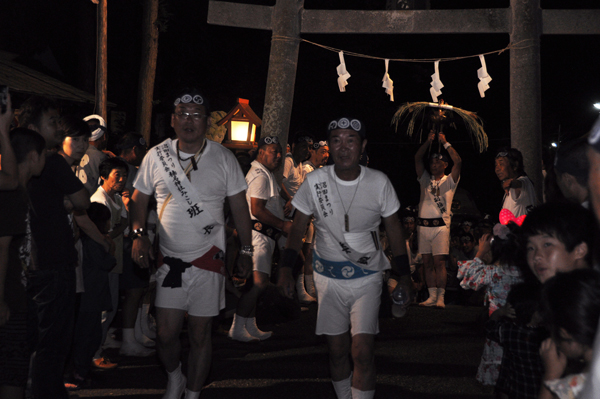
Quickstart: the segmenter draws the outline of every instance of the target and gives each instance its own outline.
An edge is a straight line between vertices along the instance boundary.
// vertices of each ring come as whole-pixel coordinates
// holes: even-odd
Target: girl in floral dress
[[[484,234],[479,241],[479,248],[475,258],[471,260],[458,262],[458,279],[462,280],[460,284],[462,288],[475,290],[486,289],[485,301],[489,306],[490,315],[497,309],[505,304],[509,292],[512,285],[522,282],[521,272],[516,265],[519,252],[516,232],[519,226],[511,222],[506,225],[498,224],[493,228],[493,234]],[[485,385],[495,385],[498,377],[503,351],[501,346],[492,340],[486,339],[481,360],[476,377],[478,381]]]

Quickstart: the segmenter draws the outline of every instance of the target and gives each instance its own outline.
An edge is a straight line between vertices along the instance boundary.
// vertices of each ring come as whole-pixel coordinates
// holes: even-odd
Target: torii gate
[[[511,145],[523,153],[525,168],[535,184],[540,199],[542,188],[541,129],[540,38],[541,34],[600,34],[600,10],[541,10],[539,0],[510,0],[510,7],[506,9],[432,10],[400,10],[372,11],[350,10],[304,10],[304,0],[278,0],[274,7],[233,3],[209,0],[208,23],[226,26],[272,30],[272,39],[263,118],[263,132],[267,135],[279,135],[285,145],[287,140],[293,100],[296,70],[301,33],[321,34],[344,33],[393,34],[509,33],[511,43],[526,41],[526,46],[510,49],[510,91]]]

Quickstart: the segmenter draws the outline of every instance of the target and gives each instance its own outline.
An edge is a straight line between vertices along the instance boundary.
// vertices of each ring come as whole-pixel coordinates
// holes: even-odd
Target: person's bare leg
[[[188,316],[188,322],[190,346],[190,351],[188,359],[187,387],[190,391],[197,392],[201,390],[207,377],[210,367],[212,355],[212,317],[206,317]]]
[[[251,289],[244,293],[239,299],[233,323],[228,334],[230,338],[238,341],[245,342],[256,341],[256,339],[264,340],[270,337],[272,333],[260,331],[256,326],[256,306],[259,296],[263,293],[267,286],[269,281],[269,276],[265,273],[254,270],[253,279],[254,283]]]
[[[425,280],[427,284],[429,294],[429,298],[425,301],[420,303],[419,305],[424,306],[435,306],[437,299],[436,273],[434,266],[434,257],[430,254],[422,254],[423,263],[423,267],[425,275]]]
[[[169,309],[156,307],[157,323],[157,344],[158,356],[168,372],[172,372],[179,366],[181,354],[181,348],[180,335],[182,328],[185,314],[185,310],[173,309]]]
[[[329,365],[331,377],[333,381],[339,381],[349,378],[351,371],[350,361],[351,339],[349,332],[338,335],[327,335],[328,348],[329,354]]]
[[[447,255],[434,255],[433,260],[435,271],[435,285],[437,288],[437,294],[436,307],[441,308],[445,308],[445,289],[447,281],[446,261]]]
[[[370,334],[357,334],[352,337],[352,356],[354,368],[352,387],[361,391],[371,391],[375,390],[376,376],[374,356],[374,335]]]

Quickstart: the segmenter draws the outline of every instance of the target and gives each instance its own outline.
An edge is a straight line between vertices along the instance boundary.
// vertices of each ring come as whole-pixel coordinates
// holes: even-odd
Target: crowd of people
[[[150,148],[139,134],[126,133],[110,146],[106,121],[98,114],[82,118],[62,114],[54,100],[36,96],[23,101],[15,124],[11,101],[0,117],[0,398],[23,398],[29,385],[29,398],[68,398],[68,390],[89,386],[92,368],[116,368],[103,349],[118,346],[121,356],[158,356],[168,376],[163,399],[199,398],[211,365],[213,320],[226,306],[226,290],[238,297],[228,338],[244,343],[268,340],[273,332],[259,329],[256,316],[260,296],[275,282],[281,295],[302,306],[317,305],[316,334],[326,336],[331,381],[338,399],[374,398],[376,385],[375,337],[379,331],[379,306],[390,303],[392,316],[401,318],[412,304],[441,312],[449,303],[486,305],[486,340],[475,379],[494,388],[497,398],[593,398],[599,394],[600,342],[595,342],[600,318],[600,276],[595,258],[600,202],[600,186],[596,180],[600,162],[600,124],[587,137],[561,144],[546,177],[544,200],[538,200],[534,185],[525,172],[521,153],[512,147],[498,150],[494,169],[505,194],[498,217],[453,221],[451,204],[461,176],[462,158],[443,133],[432,131],[415,152],[415,171],[422,195],[418,206],[402,206],[387,175],[368,166],[366,122],[347,114],[332,120],[322,132],[296,132],[285,155],[278,136],[261,136],[253,155],[237,154],[206,138],[211,108],[208,98],[196,87],[184,87],[173,95],[170,124],[176,135]],[[190,351],[185,376],[182,370],[180,333],[186,327]],[[115,338],[115,325],[121,326],[122,339]],[[120,307],[123,320],[113,322]]]

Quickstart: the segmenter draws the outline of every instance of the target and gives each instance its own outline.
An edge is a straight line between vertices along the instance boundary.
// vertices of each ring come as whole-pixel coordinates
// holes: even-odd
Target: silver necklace
[[[347,232],[349,232],[349,217],[348,213],[350,210],[352,205],[360,183],[360,172],[359,175],[359,179],[357,184],[356,185],[355,191],[347,211],[346,209],[343,202],[342,197],[339,191],[339,189],[337,183],[337,179],[335,175],[334,178],[334,182],[336,189],[337,192],[340,199],[340,202],[344,210],[344,214],[345,230]]]

